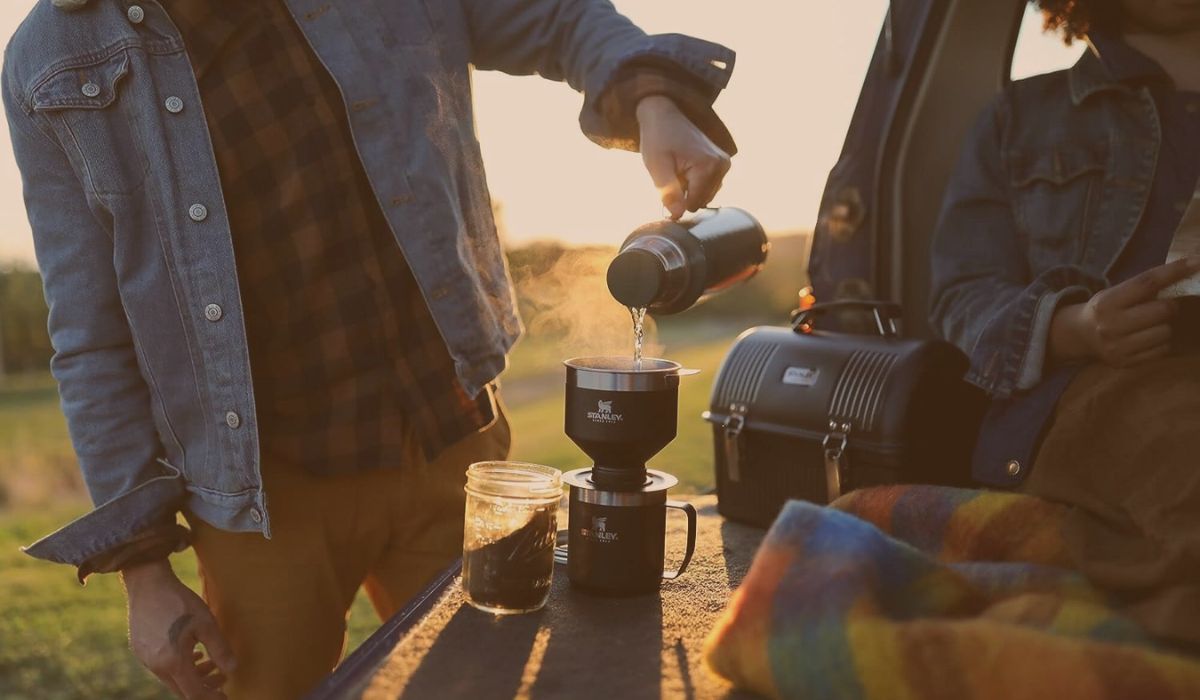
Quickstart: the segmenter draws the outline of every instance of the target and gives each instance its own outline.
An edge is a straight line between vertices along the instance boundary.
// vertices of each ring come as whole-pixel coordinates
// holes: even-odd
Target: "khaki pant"
[[[231,699],[290,699],[302,696],[335,667],[345,650],[347,612],[362,585],[381,619],[389,618],[462,553],[466,469],[471,462],[506,458],[510,443],[509,426],[502,412],[496,425],[457,444],[431,463],[423,459],[417,439],[412,439],[410,462],[399,469],[375,469],[335,476],[316,476],[264,457],[263,474],[272,526],[271,541],[255,533],[226,533],[189,516],[205,597],[239,661],[225,688]]]
[[[1024,490],[1028,493],[1072,506],[1064,532],[1078,568],[1104,589],[1114,594],[1126,613],[1159,640],[1200,652],[1200,355],[1188,355],[1121,370],[1094,364],[1080,373],[1064,394]]]

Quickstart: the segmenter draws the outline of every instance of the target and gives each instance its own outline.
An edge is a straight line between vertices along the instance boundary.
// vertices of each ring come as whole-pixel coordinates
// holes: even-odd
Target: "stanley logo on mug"
[[[583,537],[594,541],[603,542],[612,542],[618,540],[618,533],[608,531],[607,523],[608,517],[593,517],[591,520],[592,526],[590,529],[585,527],[580,529],[580,533]]]

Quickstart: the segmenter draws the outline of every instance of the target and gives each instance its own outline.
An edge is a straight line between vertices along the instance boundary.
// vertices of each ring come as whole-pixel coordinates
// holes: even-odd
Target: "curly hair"
[[[1070,45],[1074,40],[1084,38],[1088,32],[1094,29],[1115,30],[1119,25],[1121,18],[1120,0],[1033,0],[1034,4],[1042,11],[1044,18],[1044,26],[1047,31],[1057,32],[1061,34],[1066,44]]]

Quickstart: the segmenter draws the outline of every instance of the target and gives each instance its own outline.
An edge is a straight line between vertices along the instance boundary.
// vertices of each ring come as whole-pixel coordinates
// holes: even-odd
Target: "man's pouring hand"
[[[226,696],[221,690],[226,675],[232,671],[236,663],[230,648],[220,631],[213,615],[203,601],[176,577],[168,562],[164,561],[126,569],[123,574],[129,605],[129,625],[132,650],[139,661],[157,676],[164,685],[179,697],[188,700],[223,700]],[[196,649],[203,645],[208,658]]]
[[[717,146],[681,112],[672,100],[664,96],[652,96],[641,99],[637,107],[637,118],[639,123],[641,151],[645,165],[672,218],[678,219],[687,211],[696,211],[707,205],[716,195],[731,164],[730,156]]]
[[[1176,301],[1156,298],[1161,291],[1199,272],[1200,258],[1185,258],[1154,268],[1095,295],[1088,302],[1062,307],[1053,317],[1050,334],[1050,354],[1058,362],[1097,360],[1114,367],[1130,367],[1165,357],[1170,353],[1172,336],[1171,321],[1177,312]]]

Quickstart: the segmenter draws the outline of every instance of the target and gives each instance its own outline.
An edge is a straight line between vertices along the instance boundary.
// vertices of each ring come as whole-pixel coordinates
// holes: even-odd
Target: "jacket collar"
[[[1120,92],[1129,94],[1138,86],[1170,81],[1163,69],[1152,59],[1115,37],[1102,34],[1093,34],[1086,38],[1088,48],[1069,72],[1068,77],[1073,103],[1079,105],[1093,95],[1105,92]]]
[[[1128,87],[1113,78],[1099,57],[1099,51],[1089,39],[1088,47],[1079,60],[1070,70],[1068,74],[1068,79],[1073,103],[1078,106],[1093,95],[1105,92],[1128,92]]]

